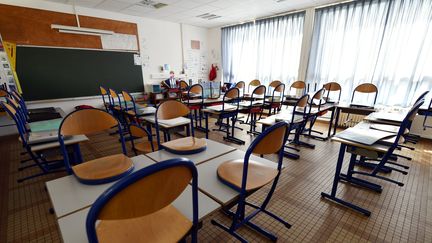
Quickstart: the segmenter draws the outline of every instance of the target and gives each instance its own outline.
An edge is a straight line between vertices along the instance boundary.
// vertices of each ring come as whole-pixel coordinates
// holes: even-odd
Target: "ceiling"
[[[143,0],[74,0],[77,6],[99,9],[131,15],[188,24],[208,28],[244,22],[258,18],[268,16],[293,10],[302,9],[313,6],[318,6],[338,1],[339,0],[151,0],[155,2],[167,4],[167,6],[157,9],[142,6],[137,4]],[[213,14],[221,17],[208,20],[197,17],[204,14]],[[68,4],[73,4],[73,0],[47,0],[49,1]]]

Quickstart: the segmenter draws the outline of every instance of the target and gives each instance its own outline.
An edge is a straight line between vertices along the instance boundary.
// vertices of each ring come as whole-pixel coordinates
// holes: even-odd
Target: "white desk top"
[[[101,194],[115,182],[99,185],[87,185],[80,183],[72,174],[67,176],[46,182],[47,189],[57,218],[60,218],[66,215],[90,206],[95,200]],[[142,155],[131,158],[135,166],[134,171],[135,171],[155,163],[152,160]]]
[[[202,152],[196,154],[184,155],[175,154],[168,152],[165,150],[161,150],[146,154],[149,157],[155,161],[158,162],[170,159],[182,157],[187,158],[191,160],[196,164],[198,164],[214,158],[221,155],[235,150],[235,148],[218,142],[212,140],[206,139],[207,143],[207,149]]]
[[[60,143],[57,141],[52,141],[54,142],[49,142],[33,145],[31,145],[31,150],[34,152],[60,147]],[[73,136],[64,140],[65,145],[69,145],[74,144],[85,141],[87,141],[89,140],[87,136],[83,135],[75,135],[77,136]]]
[[[160,127],[167,128],[172,128],[174,127],[187,125],[191,122],[189,118],[181,117],[179,117],[177,118],[165,120],[160,119],[158,120]],[[147,116],[142,119],[153,124],[155,124],[155,117],[153,116]]]
[[[238,196],[239,192],[222,183],[217,176],[217,169],[219,165],[226,161],[234,159],[243,159],[245,155],[245,151],[237,150],[221,156],[208,161],[197,166],[199,178],[198,182],[198,186],[200,190],[218,202],[224,205],[230,202]],[[267,165],[276,168],[278,163],[253,155],[252,155],[250,159],[257,162],[261,162]]]
[[[69,215],[62,218],[58,219],[58,222],[63,241],[65,243],[87,243],[88,241],[86,231],[86,220],[88,212],[91,208],[89,207]],[[171,204],[175,207],[188,218],[191,220],[193,215],[192,208],[192,187],[189,185],[181,195]],[[198,191],[198,199],[199,219],[203,218],[209,214],[220,208],[220,204],[211,199],[204,194]]]

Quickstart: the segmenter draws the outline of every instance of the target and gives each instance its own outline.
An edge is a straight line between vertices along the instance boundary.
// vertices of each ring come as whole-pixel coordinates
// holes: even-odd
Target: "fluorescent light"
[[[102,34],[95,33],[89,32],[82,32],[78,31],[66,30],[59,29],[59,33],[75,34],[86,35],[98,36],[102,36]]]
[[[104,35],[112,35],[116,32],[113,31],[97,29],[89,28],[77,27],[73,26],[69,26],[53,24],[51,26],[52,29],[58,29],[60,33],[80,34],[87,35],[95,35],[99,36]]]

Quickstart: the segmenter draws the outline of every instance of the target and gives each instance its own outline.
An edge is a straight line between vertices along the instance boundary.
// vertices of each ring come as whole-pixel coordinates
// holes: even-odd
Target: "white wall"
[[[223,72],[222,71],[221,50],[221,28],[213,28],[208,30],[207,34],[208,44],[208,65],[210,68],[211,64],[217,64],[218,68],[219,66],[219,71],[217,72],[217,76],[216,81],[221,81],[222,79]]]
[[[148,92],[150,84],[159,84],[162,79],[152,79],[150,74],[160,73],[160,67],[164,64],[169,64],[176,73],[181,73],[183,56],[182,53],[182,48],[186,43],[182,44],[181,25],[182,24],[133,16],[112,12],[76,6],[76,9],[79,15],[89,16],[130,22],[137,24],[140,45],[141,57],[149,56],[149,64],[148,68],[143,68],[143,76],[145,88]],[[71,5],[39,0],[0,0],[0,3],[18,6],[68,13],[73,13],[73,9]],[[29,108],[43,107],[50,106],[60,107],[66,112],[72,111],[75,106],[84,104],[101,107],[103,103],[99,97],[94,98],[58,101],[52,100],[44,102],[29,102]],[[184,32],[182,37],[186,40],[189,40],[189,47],[191,39],[202,41],[206,49],[201,49],[207,53],[207,29],[188,25],[183,25]],[[7,133],[4,128],[0,128],[0,135]]]

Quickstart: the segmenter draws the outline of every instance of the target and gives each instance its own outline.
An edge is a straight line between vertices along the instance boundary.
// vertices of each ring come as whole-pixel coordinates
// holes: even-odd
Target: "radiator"
[[[354,126],[363,120],[365,116],[363,115],[359,115],[344,113],[340,113],[339,119],[338,123],[339,127],[344,128],[352,127]]]

